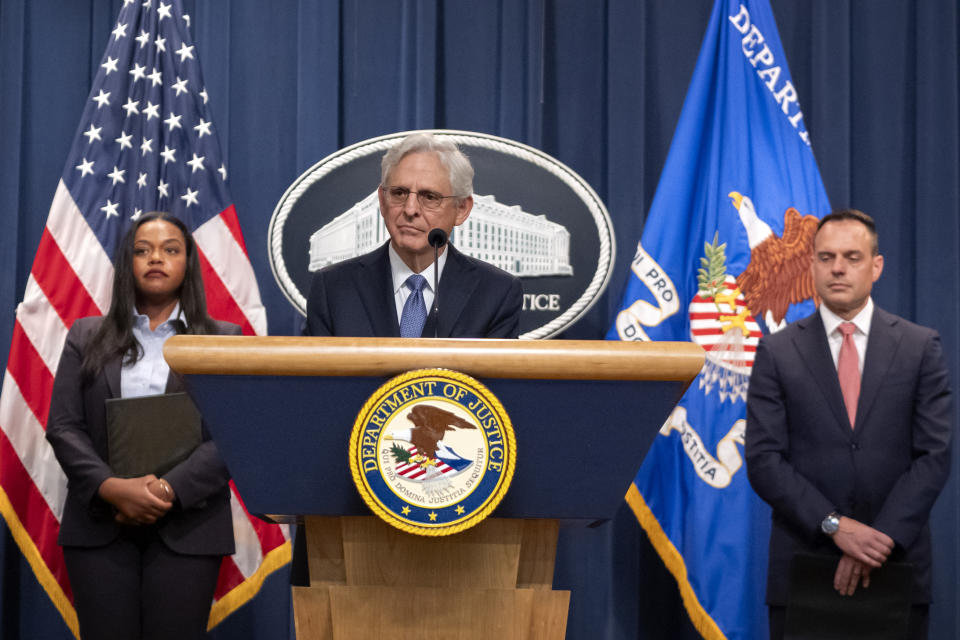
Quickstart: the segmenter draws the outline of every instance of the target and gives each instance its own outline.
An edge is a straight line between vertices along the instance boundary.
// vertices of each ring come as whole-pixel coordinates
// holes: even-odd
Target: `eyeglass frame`
[[[463,198],[466,196],[450,195],[441,195],[431,190],[419,191],[411,190],[405,187],[380,185],[380,189],[384,192],[389,201],[394,205],[398,205],[406,203],[410,194],[416,194],[418,202],[423,209],[433,211],[438,210],[442,208],[444,199]],[[422,198],[422,194],[427,194],[432,195],[439,199],[439,203],[435,204],[425,202]],[[391,193],[390,189],[398,189],[406,192],[402,200],[397,198],[398,197]]]

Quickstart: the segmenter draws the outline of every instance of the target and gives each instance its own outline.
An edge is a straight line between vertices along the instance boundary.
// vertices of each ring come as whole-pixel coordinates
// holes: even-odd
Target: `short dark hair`
[[[144,214],[136,220],[119,242],[115,253],[111,305],[93,339],[82,363],[82,374],[88,378],[96,375],[111,358],[121,356],[125,365],[135,363],[143,354],[141,346],[133,335],[133,316],[136,303],[136,282],[133,270],[134,242],[137,230],[146,223],[160,220],[173,224],[181,231],[184,239],[186,255],[186,268],[183,282],[178,293],[182,312],[186,322],[186,332],[193,334],[216,334],[216,326],[207,311],[201,269],[196,244],[185,223],[168,213],[158,211]]]
[[[851,221],[859,222],[865,226],[871,238],[871,251],[874,256],[879,254],[878,236],[875,223],[872,217],[859,210],[848,208],[836,210],[825,216],[819,222],[817,228],[817,233],[826,224],[830,222]]]

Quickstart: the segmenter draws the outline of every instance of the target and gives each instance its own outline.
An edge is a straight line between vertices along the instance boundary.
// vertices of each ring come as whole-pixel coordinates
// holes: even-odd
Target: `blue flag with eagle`
[[[664,169],[634,259],[621,308],[608,339],[694,341],[706,350],[706,364],[660,430],[629,491],[627,500],[676,582],[692,622],[704,638],[767,638],[764,598],[769,510],[750,489],[743,461],[746,392],[758,337],[812,312],[814,292],[810,270],[812,239],[819,218],[830,208],[812,152],[796,90],[792,82],[768,0],[716,0]]]

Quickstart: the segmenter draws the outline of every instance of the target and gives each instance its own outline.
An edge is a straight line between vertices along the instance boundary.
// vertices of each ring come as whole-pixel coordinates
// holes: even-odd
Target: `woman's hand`
[[[118,511],[116,521],[125,524],[152,524],[168,512],[173,503],[172,489],[169,500],[160,498],[151,489],[151,484],[158,484],[158,479],[152,473],[144,476],[132,478],[123,478],[113,477],[109,478],[102,483],[98,491],[100,497],[115,507]]]
[[[159,499],[173,503],[176,499],[176,495],[171,485],[165,480],[165,479],[161,478],[148,482],[147,486],[151,493]]]

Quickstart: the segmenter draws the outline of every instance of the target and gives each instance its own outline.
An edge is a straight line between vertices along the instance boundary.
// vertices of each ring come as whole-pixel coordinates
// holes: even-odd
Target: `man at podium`
[[[329,266],[314,274],[307,302],[306,336],[505,338],[518,338],[522,291],[519,279],[485,262],[464,255],[446,241],[452,230],[467,220],[473,205],[472,190],[473,166],[454,143],[423,132],[406,137],[384,154],[379,195],[380,210],[391,240],[367,254]]]
[[[389,242],[367,254],[326,267],[314,275],[308,297],[305,336],[370,337],[518,338],[523,289],[519,279],[496,267],[463,254],[446,241],[452,231],[466,220],[473,206],[473,166],[455,144],[427,133],[417,133],[404,138],[384,155],[379,193],[380,212],[390,236]],[[296,535],[291,581],[295,585],[309,585],[304,535]],[[436,277],[439,299],[433,288]]]

